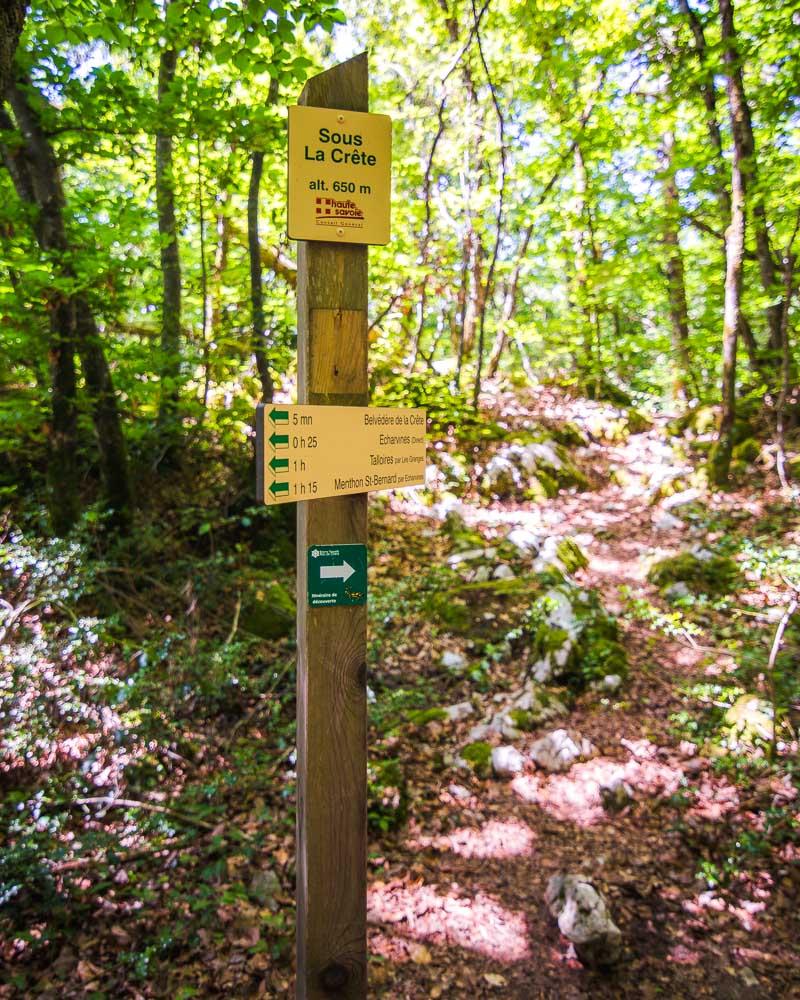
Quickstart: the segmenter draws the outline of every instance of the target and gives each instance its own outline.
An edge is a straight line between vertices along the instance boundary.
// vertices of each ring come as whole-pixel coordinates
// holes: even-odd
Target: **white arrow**
[[[345,560],[342,565],[320,566],[320,578],[325,579],[340,578],[344,583],[355,573],[355,569]]]

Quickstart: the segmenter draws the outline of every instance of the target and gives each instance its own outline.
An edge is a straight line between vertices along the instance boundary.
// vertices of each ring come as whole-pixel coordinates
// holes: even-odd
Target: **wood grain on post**
[[[297,915],[297,1000],[331,997],[366,998],[366,606],[309,608],[307,598],[307,551],[309,546],[367,542],[367,495],[361,494],[298,503],[297,566],[298,726]],[[367,349],[368,247],[299,241],[298,246],[298,402],[312,404],[365,406],[368,401]],[[368,68],[366,52],[308,81],[298,103],[361,112],[368,111]]]

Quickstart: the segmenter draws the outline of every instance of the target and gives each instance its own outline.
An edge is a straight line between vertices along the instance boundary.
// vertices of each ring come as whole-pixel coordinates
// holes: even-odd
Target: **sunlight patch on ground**
[[[450,851],[466,858],[495,858],[499,859],[530,855],[535,834],[527,825],[515,820],[509,821],[491,821],[480,829],[468,827],[459,829],[449,834],[431,837],[425,836],[409,839],[405,845],[408,849],[415,850],[431,848],[442,851]]]
[[[670,796],[680,787],[683,773],[679,767],[672,767],[651,759],[631,760],[624,764],[607,758],[598,758],[573,766],[569,774],[545,776],[539,775],[521,775],[511,782],[512,789],[522,800],[535,804],[557,819],[572,822],[581,827],[588,827],[610,819],[602,803],[601,789],[623,780],[635,792],[651,797]]]
[[[398,880],[390,883],[376,883],[368,889],[368,920],[373,924],[388,925],[393,934],[429,943],[459,947],[504,962],[517,962],[529,957],[526,919],[522,913],[510,910],[489,896],[479,892],[473,899],[460,896],[453,890],[441,895],[433,886],[408,884]]]

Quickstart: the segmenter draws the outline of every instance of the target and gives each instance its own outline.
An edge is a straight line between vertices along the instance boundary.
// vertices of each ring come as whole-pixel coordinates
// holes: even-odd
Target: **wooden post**
[[[297,802],[297,999],[367,997],[366,941],[366,606],[309,608],[307,597],[307,553],[309,546],[367,542],[367,494],[298,503],[297,562],[298,727]],[[367,348],[368,251],[366,246],[298,241],[298,403],[365,406],[368,401]],[[368,111],[368,63],[366,52],[306,82],[299,104],[362,112]]]

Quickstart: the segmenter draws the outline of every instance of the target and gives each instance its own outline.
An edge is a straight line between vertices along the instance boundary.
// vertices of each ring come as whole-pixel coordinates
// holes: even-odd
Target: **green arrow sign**
[[[307,581],[309,607],[361,605],[366,604],[367,592],[367,550],[364,544],[333,544],[312,546],[307,549]]]
[[[284,410],[280,410],[273,408],[270,412],[269,416],[273,423],[288,423],[289,417],[288,411]]]
[[[289,435],[280,435],[274,432],[273,432],[269,439],[270,442],[274,448],[288,447],[289,443]]]
[[[289,467],[289,460],[286,458],[273,457],[268,464],[274,473],[280,471],[287,471]]]
[[[273,482],[269,487],[270,492],[275,496],[288,494],[289,490],[289,484],[285,482]]]

